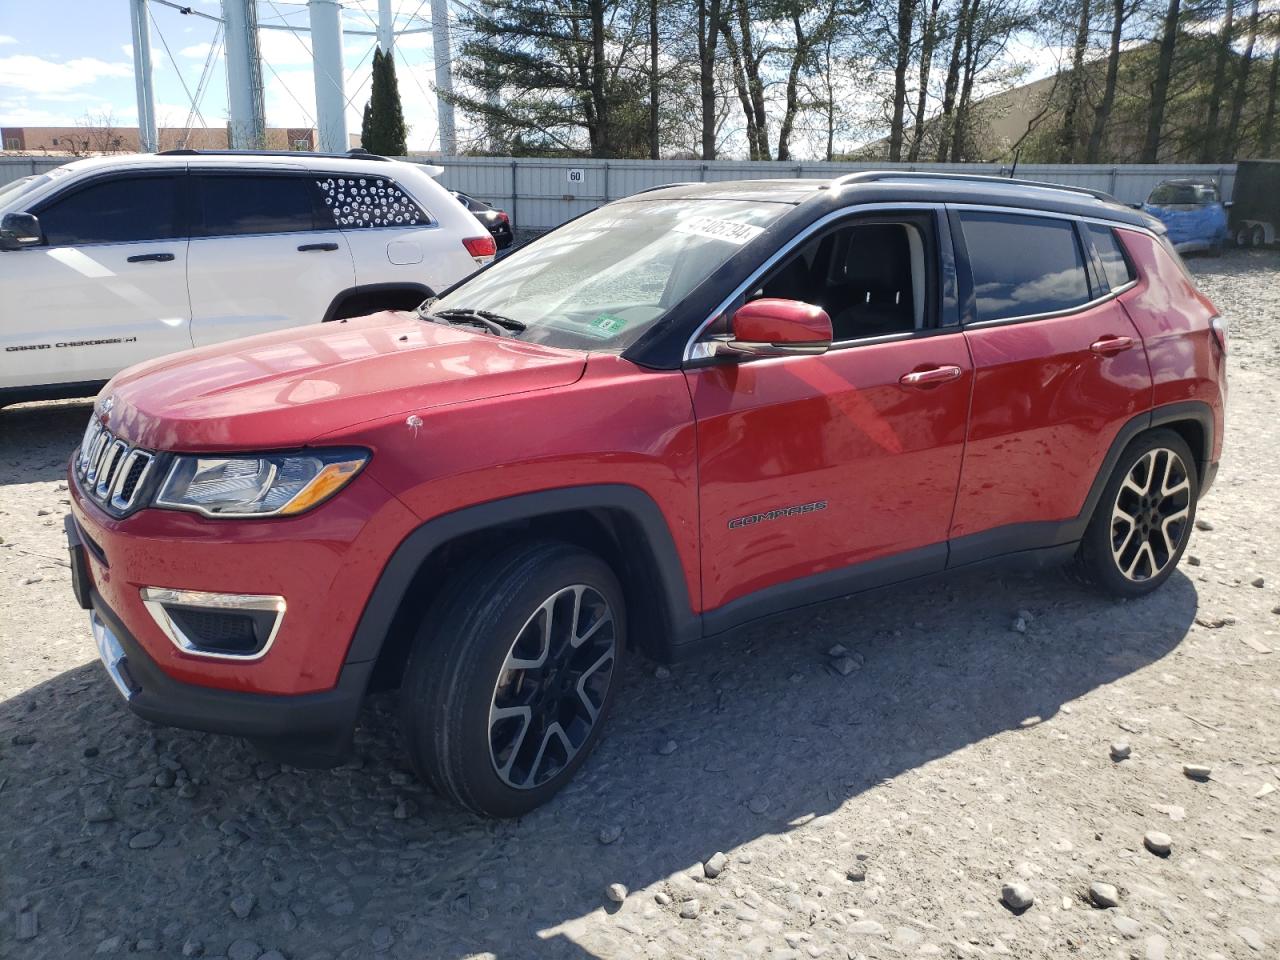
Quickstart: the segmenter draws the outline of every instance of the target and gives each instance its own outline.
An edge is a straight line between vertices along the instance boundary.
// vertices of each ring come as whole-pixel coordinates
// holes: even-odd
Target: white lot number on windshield
[[[736,245],[743,245],[763,233],[765,228],[754,225],[708,217],[694,217],[679,221],[673,228],[674,232],[724,241]]]

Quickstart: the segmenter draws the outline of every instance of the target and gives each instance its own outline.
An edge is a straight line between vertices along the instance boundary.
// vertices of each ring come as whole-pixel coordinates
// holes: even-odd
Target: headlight
[[[156,499],[156,506],[196,512],[211,517],[234,518],[297,515],[322,503],[347,485],[360,471],[368,460],[368,453],[344,450],[295,454],[227,457],[176,456]]]

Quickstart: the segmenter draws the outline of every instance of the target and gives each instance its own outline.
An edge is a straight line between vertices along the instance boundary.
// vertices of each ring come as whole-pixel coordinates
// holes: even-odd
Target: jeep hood
[[[111,430],[140,446],[169,451],[267,450],[304,446],[317,437],[366,421],[438,407],[567,385],[581,378],[588,355],[490,335],[471,328],[430,323],[408,313],[388,311],[357,319],[284,330],[184,352],[128,368],[104,388],[98,408],[107,410]]]

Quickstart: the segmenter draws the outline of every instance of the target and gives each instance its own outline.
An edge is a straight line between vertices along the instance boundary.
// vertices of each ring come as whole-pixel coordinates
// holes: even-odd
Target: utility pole
[[[378,23],[377,34],[379,46],[384,55],[390,55],[393,51],[395,40],[395,23],[392,8],[392,0],[378,0]]]
[[[146,0],[131,0],[132,32],[132,41],[135,75],[140,152],[153,153],[158,150],[158,139],[155,113],[149,23],[149,13]]]
[[[256,10],[256,0],[222,0],[223,18],[225,26],[225,41],[228,93],[230,145],[234,149],[263,149],[266,132]]]
[[[308,0],[320,148],[321,152],[344,153],[350,148],[347,125],[341,14],[341,4],[336,0]]]
[[[431,0],[431,10],[439,134],[441,154],[452,157],[456,152],[456,141],[453,104],[448,98],[452,96],[453,90],[451,71],[451,51],[448,0]]]

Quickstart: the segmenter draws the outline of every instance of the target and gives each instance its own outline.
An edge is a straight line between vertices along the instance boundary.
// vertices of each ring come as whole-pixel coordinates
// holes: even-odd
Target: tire
[[[1250,228],[1246,225],[1242,225],[1236,229],[1234,236],[1234,241],[1237,248],[1246,248],[1250,246],[1252,240]]]
[[[563,543],[543,541],[518,545],[463,570],[441,590],[442,599],[423,619],[407,663],[400,699],[401,727],[414,768],[441,796],[477,814],[495,818],[519,817],[545,803],[571,779],[597,740],[618,686],[625,641],[625,610],[622,590],[610,567],[596,555]],[[544,640],[549,617],[551,639]]]
[[[1250,232],[1250,246],[1261,248],[1266,245],[1266,235],[1265,228],[1260,224],[1255,224]]]
[[[1077,571],[1083,579],[1113,596],[1129,598],[1143,596],[1159,588],[1170,577],[1187,545],[1193,527],[1199,491],[1198,469],[1190,448],[1179,434],[1162,428],[1139,437],[1124,451],[1100,498],[1077,553]]]

